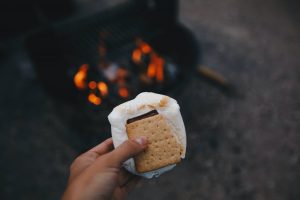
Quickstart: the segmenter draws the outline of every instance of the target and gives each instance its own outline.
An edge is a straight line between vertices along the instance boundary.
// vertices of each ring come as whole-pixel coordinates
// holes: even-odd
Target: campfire
[[[26,42],[29,53],[35,65],[36,73],[45,89],[54,97],[73,105],[80,105],[94,109],[114,106],[132,98],[141,92],[146,91],[169,94],[180,89],[189,77],[198,62],[198,45],[193,34],[177,21],[176,1],[169,2],[155,0],[151,5],[144,1],[140,1],[127,1],[121,4],[87,17],[79,18],[74,18],[56,23],[52,26],[42,29],[31,36]]]
[[[130,79],[136,79],[135,84],[147,86],[153,86],[164,83],[164,77],[166,72],[165,67],[166,62],[148,43],[139,38],[135,40],[136,47],[132,50],[131,57],[128,57],[130,66],[122,66],[113,61],[108,62],[106,57],[107,51],[104,46],[105,42],[100,42],[99,53],[99,62],[97,66],[91,66],[87,63],[80,65],[73,78],[74,84],[79,91],[87,95],[86,99],[93,105],[98,106],[104,101],[108,100],[113,95],[125,100],[136,94],[135,93],[137,85],[130,85]],[[91,68],[97,68],[96,75],[95,70],[91,70]]]

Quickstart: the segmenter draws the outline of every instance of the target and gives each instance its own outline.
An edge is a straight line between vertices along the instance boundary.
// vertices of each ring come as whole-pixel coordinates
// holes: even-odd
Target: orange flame
[[[143,54],[149,54],[150,58],[150,61],[147,67],[147,77],[150,78],[155,78],[158,82],[162,82],[164,79],[164,63],[165,63],[164,59],[155,52],[150,45],[142,40],[143,39],[138,38],[136,41],[137,48],[133,51],[132,56],[132,60],[137,64],[141,64],[141,59]]]
[[[142,53],[140,49],[135,49],[132,54],[132,58],[133,62],[138,63],[142,62],[141,61]]]
[[[143,53],[146,54],[150,53],[152,50],[152,49],[149,44],[148,44],[144,42],[142,42],[140,47]]]
[[[151,56],[151,58],[150,62],[148,66],[147,72],[147,76],[150,78],[152,78],[156,77],[156,79],[158,82],[162,82],[164,79],[164,59],[155,53],[154,52]]]
[[[128,98],[129,96],[129,92],[127,88],[125,87],[120,87],[119,90],[119,95],[124,98]]]
[[[98,88],[100,92],[103,97],[107,96],[108,92],[108,88],[106,83],[102,82],[99,82],[98,84]]]
[[[151,78],[155,77],[156,71],[156,65],[155,64],[151,62],[148,66],[147,72],[147,76],[150,78]]]
[[[92,93],[90,94],[89,94],[88,98],[89,102],[90,102],[95,105],[100,105],[102,101],[101,98],[100,98],[94,94]]]
[[[97,87],[97,83],[94,81],[90,81],[88,85],[90,89],[95,89]]]
[[[74,78],[74,82],[75,86],[79,89],[85,89],[86,87],[86,83],[85,83],[87,75],[88,68],[88,64],[83,64],[79,69],[77,73],[75,74]]]
[[[157,81],[162,82],[164,78],[164,60],[160,57],[158,57],[157,60],[157,70],[156,77]]]
[[[137,63],[137,64],[141,62],[142,55],[144,54],[148,54],[152,52],[152,50],[151,46],[147,43],[141,40],[142,39],[138,39],[136,40],[137,48],[133,51],[132,56],[132,58],[133,62]]]

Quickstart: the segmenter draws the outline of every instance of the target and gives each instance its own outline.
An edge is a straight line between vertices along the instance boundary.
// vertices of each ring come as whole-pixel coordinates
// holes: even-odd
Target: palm
[[[77,199],[104,200],[112,200],[120,200],[125,199],[136,184],[139,179],[138,177],[127,172],[125,169],[111,165],[110,161],[112,156],[110,153],[113,148],[112,141],[113,140],[109,139],[85,153],[80,156],[75,160],[71,166],[70,173],[69,181],[70,187],[69,185],[70,190],[75,190],[76,196]],[[62,199],[68,199],[66,193]],[[81,188],[88,188],[81,192]]]

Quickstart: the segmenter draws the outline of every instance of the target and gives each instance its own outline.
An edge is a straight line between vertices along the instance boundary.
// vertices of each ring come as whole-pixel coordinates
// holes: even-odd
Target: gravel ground
[[[202,50],[201,63],[218,71],[237,87],[242,95],[238,97],[227,96],[215,87],[196,77],[192,77],[185,90],[177,97],[186,124],[188,143],[187,157],[176,169],[163,175],[159,179],[142,180],[135,191],[130,195],[130,199],[211,199],[215,200],[226,199],[260,200],[265,199],[279,200],[283,199],[292,200],[300,199],[300,155],[300,94],[298,86],[300,82],[300,55],[299,4],[295,1],[259,0],[247,1],[229,0],[219,1],[185,0],[180,3],[180,21],[194,33],[198,40]],[[69,164],[78,153],[109,136],[109,126],[106,118],[108,110],[99,114],[99,124],[89,127],[80,122],[82,111],[76,110],[49,97],[35,80],[20,72],[28,67],[31,63],[21,50],[13,53],[1,60],[0,99],[0,199],[58,199],[65,187]],[[97,135],[95,130],[101,130]]]

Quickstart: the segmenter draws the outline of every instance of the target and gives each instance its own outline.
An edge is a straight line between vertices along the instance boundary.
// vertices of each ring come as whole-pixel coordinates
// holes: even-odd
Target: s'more
[[[135,99],[126,102],[114,108],[112,112],[108,116],[111,126],[112,137],[115,148],[117,147],[127,140],[140,137],[146,137],[148,142],[148,146],[146,150],[135,157],[128,160],[124,163],[124,167],[129,171],[134,174],[148,178],[157,177],[167,171],[171,170],[185,157],[186,149],[186,134],[184,124],[180,113],[180,109],[176,100],[168,96],[147,92],[142,92]]]

